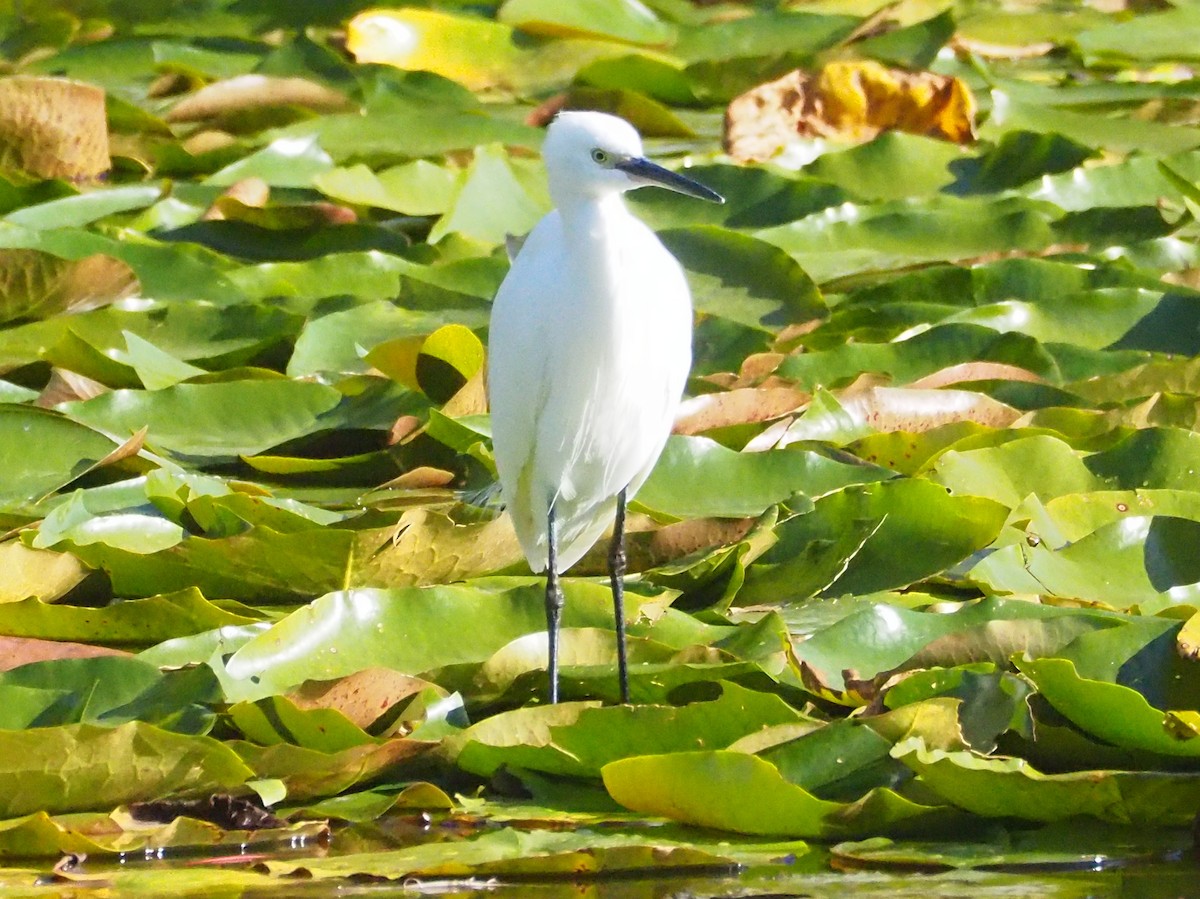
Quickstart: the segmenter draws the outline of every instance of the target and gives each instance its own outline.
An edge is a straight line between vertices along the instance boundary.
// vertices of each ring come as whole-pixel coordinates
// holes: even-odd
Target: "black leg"
[[[545,602],[548,637],[548,658],[549,702],[553,704],[558,702],[558,650],[560,621],[564,600],[559,581],[557,563],[557,527],[553,505],[551,505],[547,518],[548,530],[548,558]]]
[[[620,697],[623,704],[629,704],[629,690],[625,619],[624,614],[624,579],[626,567],[625,534],[626,493],[623,488],[617,496],[617,506],[609,555],[610,580],[613,598],[618,655],[618,666]]]

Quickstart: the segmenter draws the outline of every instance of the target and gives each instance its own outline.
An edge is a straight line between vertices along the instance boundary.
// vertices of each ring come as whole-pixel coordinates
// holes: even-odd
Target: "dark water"
[[[894,897],[918,899],[1015,899],[1019,897],[1046,897],[1050,899],[1170,899],[1200,896],[1200,867],[1190,863],[1144,866],[1136,870],[1092,872],[987,872],[975,871],[936,873],[826,872],[756,874],[751,872],[727,876],[692,876],[647,880],[630,879],[580,882],[457,885],[445,884],[297,884],[281,890],[246,892],[245,897],[361,897],[365,899],[406,896],[553,899],[729,899],[746,896],[761,899],[813,899]]]
[[[252,847],[220,857],[209,852],[131,856],[118,865],[107,859],[84,861],[78,873],[92,883],[47,882],[35,891],[0,889],[0,896],[102,897],[109,899],[166,895],[226,899],[258,899],[338,897],[485,897],[497,899],[724,899],[753,896],[762,899],[910,897],[914,899],[999,899],[1003,897],[1181,899],[1200,896],[1200,853],[1193,846],[1193,832],[1066,822],[1038,830],[994,828],[985,840],[963,834],[964,842],[896,842],[877,840],[828,848],[815,844],[766,868],[712,869],[585,877],[531,877],[521,880],[387,880],[362,877],[318,879],[304,870],[292,876],[262,877],[267,863],[290,862],[318,871],[321,860],[346,860],[353,870],[365,857],[376,860],[365,868],[384,871],[394,851],[429,842],[454,844],[464,838],[437,825],[418,827],[412,817],[398,816],[364,827],[343,827],[333,830],[332,840]],[[732,836],[681,829],[672,836],[689,835],[696,845],[719,846]],[[248,886],[243,879],[252,873],[258,884]]]
[[[391,881],[282,879],[269,888],[223,889],[211,895],[252,899],[351,897],[377,899],[396,897],[428,897],[472,899],[733,899],[740,896],[761,899],[815,899],[895,897],[917,899],[1016,899],[1023,896],[1050,899],[1200,899],[1200,861],[1191,854],[1164,860],[1127,862],[1108,860],[1093,868],[1059,865],[992,870],[928,871],[914,870],[835,871],[826,851],[818,850],[787,868],[729,871],[698,871],[668,876],[623,876],[574,880],[526,880],[510,882],[480,878],[468,881],[432,880]],[[104,897],[147,896],[144,890],[104,892]],[[185,895],[209,895],[188,890]],[[156,864],[170,867],[170,860]]]

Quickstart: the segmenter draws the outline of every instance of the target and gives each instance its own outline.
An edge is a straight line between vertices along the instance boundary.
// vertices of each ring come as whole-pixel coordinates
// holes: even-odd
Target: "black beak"
[[[624,172],[634,179],[645,184],[659,186],[698,199],[724,204],[724,198],[713,190],[693,180],[659,165],[643,157],[631,157],[616,163],[614,167]]]

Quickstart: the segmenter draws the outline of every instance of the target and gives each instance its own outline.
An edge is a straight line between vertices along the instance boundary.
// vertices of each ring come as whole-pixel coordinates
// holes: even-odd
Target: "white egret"
[[[620,118],[596,112],[563,112],[551,123],[542,149],[554,208],[531,231],[496,296],[491,314],[488,379],[495,457],[504,500],[532,570],[546,570],[549,700],[557,702],[559,625],[563,599],[558,576],[580,559],[612,524],[609,564],[616,622],[621,700],[629,698],[623,599],[625,506],[648,476],[667,439],[691,364],[692,307],[682,268],[649,228],[628,211],[621,193],[644,185],[657,185],[700,199],[724,202],[714,191],[645,159],[637,130]]]

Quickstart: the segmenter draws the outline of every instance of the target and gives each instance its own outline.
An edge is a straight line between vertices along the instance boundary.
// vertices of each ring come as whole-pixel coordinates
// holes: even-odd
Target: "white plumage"
[[[698,184],[644,160],[639,134],[623,120],[595,112],[561,113],[549,128],[543,151],[554,208],[530,233],[495,299],[491,315],[488,381],[495,455],[503,497],[531,567],[537,572],[547,568],[551,508],[557,536],[557,570],[571,567],[613,522],[621,490],[631,499],[648,475],[667,439],[690,367],[692,308],[683,269],[649,228],[628,211],[621,194],[650,182],[706,199],[721,199]],[[557,621],[550,621],[552,655]]]

